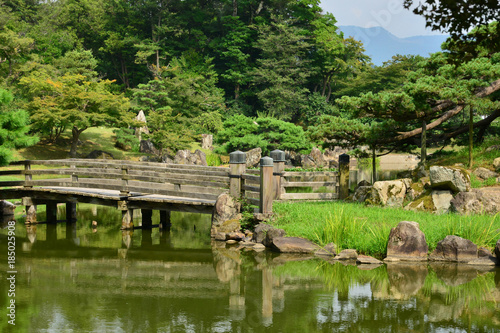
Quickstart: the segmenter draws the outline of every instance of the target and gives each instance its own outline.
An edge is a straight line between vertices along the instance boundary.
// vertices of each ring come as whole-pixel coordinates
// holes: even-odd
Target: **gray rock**
[[[495,214],[500,212],[500,199],[496,196],[489,196],[484,194],[480,189],[474,189],[469,192],[461,192],[456,195],[450,202],[451,203],[450,210],[457,213],[465,215],[474,214]]]
[[[404,182],[400,180],[396,180],[392,181],[379,181],[375,182],[372,188],[372,192],[371,197],[372,203],[390,207],[402,207],[403,202],[406,194],[406,187]]]
[[[478,250],[478,257],[480,258],[487,257],[485,258],[492,257],[493,255],[490,250],[486,249],[488,248],[480,247]]]
[[[213,149],[213,135],[209,134],[201,134],[201,147],[204,149]]]
[[[317,167],[317,166],[314,160],[311,156],[307,155],[300,155],[300,164],[302,168],[313,168]]]
[[[113,155],[111,153],[100,150],[94,150],[86,156],[86,158],[91,159],[114,159]]]
[[[381,261],[370,256],[360,255],[358,255],[356,260],[357,264],[382,264],[382,262]]]
[[[159,151],[150,140],[141,140],[140,143],[139,152],[148,154],[159,155],[160,153]]]
[[[330,243],[326,245],[321,249],[315,252],[316,255],[321,256],[329,256],[327,257],[335,256],[336,254],[336,246],[334,243]]]
[[[398,260],[407,261],[422,261],[427,260],[428,246],[424,233],[419,228],[419,224],[416,222],[406,221],[402,221],[394,228],[392,228],[390,233],[387,248],[387,261],[394,261]]]
[[[273,239],[272,249],[282,253],[299,253],[312,254],[320,249],[320,247],[312,242],[306,239],[297,237],[277,237]]]
[[[0,215],[13,215],[16,207],[15,205],[8,201],[2,200],[0,200]]]
[[[436,249],[433,251],[429,257],[430,260],[437,261],[463,262],[467,262],[478,259],[478,252],[477,247],[474,243],[469,240],[456,236],[452,235],[448,235],[445,239],[438,242]]]
[[[498,175],[497,173],[485,168],[481,167],[478,168],[473,171],[473,173],[474,175],[482,180],[485,180],[490,178],[494,178],[498,177]]]
[[[500,151],[500,145],[494,145],[489,147],[484,151],[488,152],[493,151]]]
[[[230,240],[241,241],[245,238],[245,234],[240,232],[231,232],[227,234],[226,238]]]
[[[470,177],[467,171],[461,168],[454,167],[432,166],[430,169],[430,175],[431,187],[437,189],[451,190],[455,193],[459,192],[463,192],[470,191],[471,187],[470,181]]]
[[[218,231],[228,232],[239,231],[240,227],[239,219],[241,218],[241,203],[237,201],[234,197],[227,193],[222,193],[217,198],[212,217],[212,228],[218,229],[211,234],[214,234]]]
[[[499,172],[500,172],[500,157],[496,158],[495,158],[493,162],[493,165],[496,171]]]
[[[310,154],[309,155],[312,159],[317,167],[323,167],[327,165],[326,160],[322,153],[318,148],[314,147],[313,147]]]
[[[435,212],[438,214],[444,214],[449,212],[451,205],[451,201],[453,198],[453,196],[451,192],[447,190],[435,190],[431,192],[431,194],[432,200],[435,208]]]
[[[249,168],[257,167],[259,164],[260,160],[262,156],[262,149],[260,148],[255,148],[245,152],[246,156],[246,167]]]
[[[499,239],[496,244],[494,251],[496,257],[500,259],[500,239]]]
[[[202,150],[197,149],[194,153],[188,150],[178,150],[174,158],[174,163],[176,164],[189,165],[196,165],[207,166],[206,158],[206,154],[201,151]]]
[[[273,228],[268,230],[262,243],[263,245],[267,247],[271,247],[272,245],[273,239],[279,237],[284,237],[286,236],[286,232],[282,229],[277,229]]]
[[[371,198],[372,192],[372,186],[359,186],[355,191],[352,197],[352,200],[356,202],[364,202],[366,199]]]
[[[255,228],[253,233],[253,237],[252,240],[256,243],[263,243],[264,240],[268,231],[274,229],[271,225],[263,223],[259,223]]]
[[[342,250],[335,258],[337,260],[357,260],[358,256],[358,254],[356,250],[354,249],[344,249],[346,250]]]
[[[224,232],[217,232],[215,236],[215,240],[218,241],[226,241],[226,233]]]

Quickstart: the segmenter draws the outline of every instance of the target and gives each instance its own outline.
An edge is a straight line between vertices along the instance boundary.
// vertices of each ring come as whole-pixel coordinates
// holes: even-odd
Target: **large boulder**
[[[285,253],[296,253],[311,254],[322,249],[319,246],[308,240],[303,238],[295,237],[277,237],[273,239],[272,245],[272,249],[278,252]]]
[[[212,236],[220,232],[228,232],[239,231],[240,228],[239,219],[241,219],[241,203],[228,193],[222,193],[217,198],[212,217]]]
[[[482,190],[478,189],[474,189],[469,192],[461,192],[456,195],[450,202],[451,206],[450,210],[464,215],[475,214],[495,214],[500,212],[500,197],[491,195],[486,195],[487,191]]]
[[[249,168],[257,167],[258,166],[262,156],[262,149],[260,148],[255,148],[245,152],[246,156],[246,167]]]
[[[478,258],[478,250],[477,245],[469,240],[456,236],[452,235],[448,235],[445,239],[438,242],[436,249],[433,251],[429,257],[430,260],[437,261],[463,262],[467,262],[472,261]]]
[[[0,201],[0,215],[14,215],[14,213],[16,206],[10,202],[9,201],[1,200]]]
[[[363,202],[367,199],[371,198],[372,188],[372,186],[361,186],[357,187],[352,197],[352,200],[356,202]]]
[[[147,121],[144,113],[141,109],[135,119],[139,122],[141,122],[145,124],[141,127],[135,128],[135,135],[140,141],[142,138],[142,133],[148,134],[150,133],[148,128],[147,125]]]
[[[436,213],[441,214],[449,212],[451,205],[451,201],[453,198],[451,191],[443,190],[427,190],[404,208],[407,210],[416,211],[423,211],[432,212]]]
[[[419,224],[416,222],[406,221],[402,221],[394,228],[392,228],[390,233],[387,248],[387,258],[384,260],[391,261],[422,261],[427,260],[428,246],[424,233],[419,228]]]
[[[396,207],[402,207],[403,202],[406,194],[406,186],[404,182],[400,180],[394,180],[392,181],[379,181],[375,182],[372,188],[371,202],[375,204],[379,204],[383,206]]]
[[[206,154],[201,151],[202,150],[197,149],[193,154],[190,150],[179,150],[175,156],[174,159],[174,164],[193,165],[207,166],[206,158]]]
[[[486,180],[490,178],[494,178],[498,177],[498,175],[497,173],[485,168],[481,167],[479,167],[473,171],[473,174],[477,177],[482,180]]]
[[[466,170],[458,167],[431,166],[430,169],[430,175],[431,187],[437,189],[450,190],[455,193],[460,192],[465,192],[470,190],[471,188],[470,176]]]
[[[160,152],[159,151],[150,140],[142,140],[140,141],[139,152],[148,154],[159,155]]]
[[[318,148],[314,147],[313,147],[310,154],[309,155],[312,159],[317,167],[323,167],[327,166],[327,162],[323,154]]]
[[[301,155],[300,156],[300,166],[303,168],[313,168],[317,167],[315,160],[309,155],[305,155],[303,154]]]

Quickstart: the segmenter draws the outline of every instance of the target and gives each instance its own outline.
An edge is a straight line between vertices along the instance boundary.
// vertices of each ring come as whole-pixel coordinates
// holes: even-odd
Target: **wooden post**
[[[78,183],[78,175],[76,173],[76,165],[73,164],[69,166],[71,167],[69,168],[74,169],[73,174],[71,176],[71,180],[73,184],[73,186],[76,186],[76,183]]]
[[[36,204],[35,206],[31,197],[23,197],[22,199],[22,203],[25,207],[26,215],[25,224],[33,224],[37,222],[36,211]]]
[[[349,194],[349,172],[350,156],[346,154],[343,154],[339,156],[339,174],[340,172],[339,179],[339,200],[343,200],[347,198]]]
[[[230,153],[230,175],[229,173],[230,181],[230,194],[238,199],[241,195],[242,189],[242,176],[246,169],[246,153],[239,151],[234,152]]]
[[[164,230],[169,231],[171,226],[171,213],[170,211],[166,211],[160,210],[160,226],[159,224],[160,229]]]
[[[25,182],[24,186],[25,188],[29,188],[33,187],[32,184],[32,176],[30,172],[31,168],[31,164],[29,160],[25,160],[27,161],[24,161],[25,169]]]
[[[285,152],[280,150],[275,150],[270,153],[270,157],[273,159],[274,165],[273,169],[274,199],[280,200],[282,192],[283,194],[282,187],[282,183],[283,175],[285,167]]]
[[[122,210],[122,225],[121,229],[124,230],[134,229],[133,228],[133,209],[129,209],[125,210]]]
[[[49,202],[47,203],[46,204],[46,220],[48,224],[56,224],[57,222],[57,202]]]
[[[129,189],[128,188],[128,167],[124,166],[122,166],[122,188],[120,192],[120,195],[124,196],[128,196],[130,193]]]
[[[152,226],[152,212],[154,212],[150,209],[141,209],[142,219],[142,228],[151,228]]]
[[[77,217],[76,212],[77,212],[76,207],[76,202],[66,202],[66,221],[68,225],[77,221]]]
[[[260,161],[260,199],[259,212],[263,214],[268,214],[272,213],[272,203],[274,198],[273,175],[273,159],[269,157],[263,157]]]

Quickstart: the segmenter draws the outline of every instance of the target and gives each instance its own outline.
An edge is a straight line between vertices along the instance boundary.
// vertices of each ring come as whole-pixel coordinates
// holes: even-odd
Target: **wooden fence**
[[[23,170],[6,170],[0,171],[0,175],[24,175],[25,179],[21,181],[0,181],[0,187],[15,186],[21,186],[26,188],[35,187],[63,187],[88,188],[120,191],[124,196],[133,193],[142,193],[210,200],[214,200],[223,192],[229,188],[229,168],[210,167],[143,162],[138,162],[114,160],[64,159],[62,160],[38,160],[14,162],[10,165],[25,165]],[[32,169],[35,164],[49,168]]]
[[[259,170],[246,170],[246,154],[239,151],[230,154],[229,168],[115,160],[62,159],[58,160],[38,160],[14,162],[10,165],[25,166],[20,170],[0,170],[0,176],[22,175],[26,179],[17,181],[0,181],[0,188],[13,187],[20,187],[28,189],[35,187],[53,187],[94,189],[119,191],[121,196],[128,197],[144,194],[154,194],[194,199],[215,201],[220,194],[228,190],[235,197],[244,197],[251,203],[259,206],[259,212],[265,214],[272,213],[272,200],[297,200],[302,199],[323,200],[344,199],[348,190],[348,170],[349,158],[345,159],[343,165],[347,160],[347,169],[341,165],[340,172],[325,171],[321,172],[285,172],[285,153],[278,150],[271,152],[271,157],[261,158]],[[300,188],[307,188],[310,193],[300,192]],[[34,165],[42,168],[33,169]]]

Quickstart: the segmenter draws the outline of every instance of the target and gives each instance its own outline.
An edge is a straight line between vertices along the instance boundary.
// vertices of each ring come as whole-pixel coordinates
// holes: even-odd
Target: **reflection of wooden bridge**
[[[36,205],[46,205],[47,223],[57,223],[57,203],[66,203],[66,221],[70,222],[76,220],[76,202],[113,206],[122,211],[122,229],[132,229],[133,209],[142,209],[143,227],[151,226],[152,209],[160,210],[160,224],[169,224],[169,211],[179,211],[211,214],[217,198],[222,193],[228,191],[235,197],[243,196],[254,205],[258,205],[260,213],[267,214],[272,212],[272,200],[277,199],[292,199],[293,195],[287,195],[284,188],[295,186],[333,186],[331,193],[313,193],[297,196],[303,199],[332,199],[338,197],[336,174],[331,172],[333,180],[309,183],[303,182],[286,182],[284,167],[284,152],[274,151],[271,155],[274,159],[267,157],[261,159],[260,170],[245,170],[245,153],[235,152],[230,154],[230,167],[216,167],[110,160],[71,159],[15,162],[10,165],[22,166],[16,170],[8,170],[0,171],[0,176],[11,175],[24,176],[24,180],[12,181],[0,181],[0,199],[21,199],[27,213],[26,223],[36,223]]]

